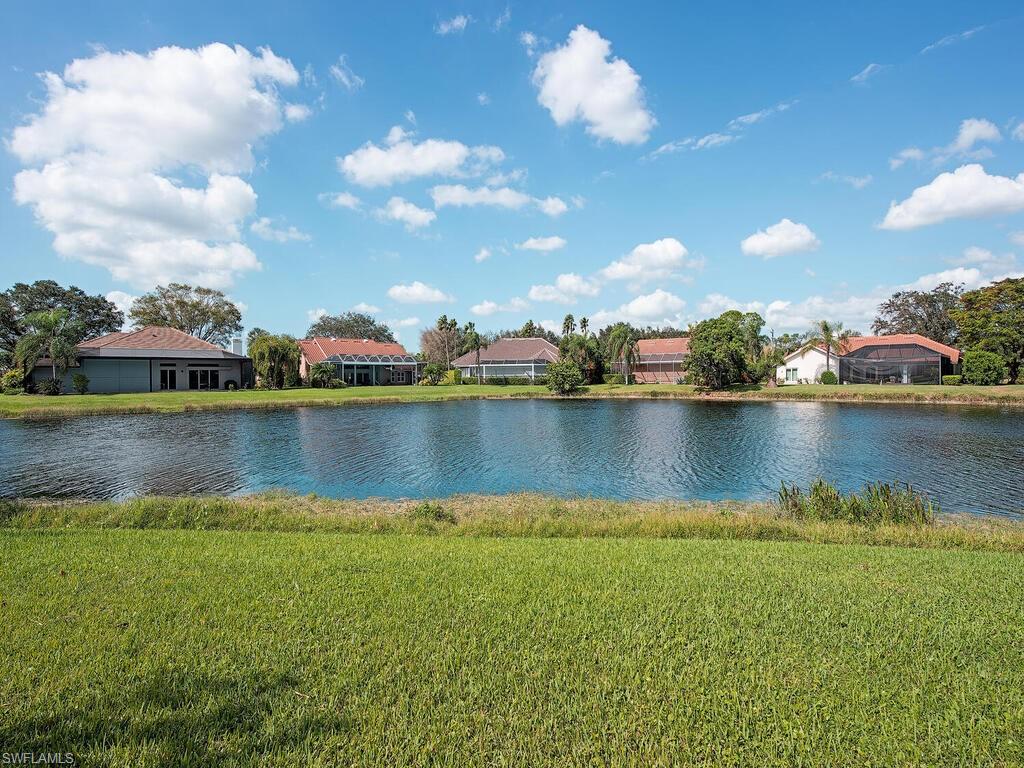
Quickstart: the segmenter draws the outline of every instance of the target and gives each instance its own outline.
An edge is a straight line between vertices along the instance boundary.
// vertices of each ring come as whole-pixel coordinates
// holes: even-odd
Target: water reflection
[[[483,401],[266,411],[204,412],[166,415],[85,417],[59,421],[0,421],[0,495],[117,498],[140,494],[237,493],[279,488],[338,497],[422,497],[464,492],[499,493],[524,490],[615,498],[763,499],[771,497],[783,480],[804,485],[821,475],[850,490],[874,480],[906,480],[929,492],[947,509],[1013,514],[1024,510],[1024,412],[1015,409],[800,403],[717,403],[666,401]]]

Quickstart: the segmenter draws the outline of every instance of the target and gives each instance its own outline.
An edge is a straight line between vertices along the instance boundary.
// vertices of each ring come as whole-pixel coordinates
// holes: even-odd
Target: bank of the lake
[[[317,496],[274,492],[244,496],[140,497],[122,501],[52,500],[0,500],[0,529],[138,529],[293,533],[392,534],[471,537],[713,539],[807,542],[811,543],[1024,552],[1024,521],[993,516],[940,514],[932,524],[858,524],[844,521],[798,520],[784,514],[775,502],[631,501],[585,498],[563,498],[544,494],[462,495],[439,499],[330,499]]]
[[[47,396],[35,395],[0,395],[0,418],[41,418],[112,413],[166,413],[195,411],[274,408],[483,399],[548,398],[556,397],[543,386],[460,385],[428,387],[414,386],[369,386],[338,389],[294,388],[281,390],[195,391]],[[923,403],[1024,406],[1024,385],[1006,385],[994,387],[922,385],[881,386],[873,385],[798,385],[771,387],[760,385],[736,386],[720,392],[711,392],[688,385],[601,385],[591,385],[574,398],[612,398],[710,400],[742,400]]]
[[[719,507],[629,507],[533,498],[485,501],[535,509],[537,522],[501,534],[488,511],[473,530],[466,500],[441,502],[441,514],[391,507],[352,508],[316,500],[195,500],[21,510],[0,527],[1,653],[8,663],[0,680],[0,743],[31,751],[72,752],[83,764],[148,766],[209,764],[542,765],[592,764],[881,765],[1019,764],[1024,758],[1024,666],[1019,664],[1024,556],[1016,552],[831,543],[704,538],[710,529],[767,512]],[[692,539],[651,538],[625,523],[631,515],[701,519],[706,527]],[[539,537],[546,527],[575,523],[595,534],[617,519],[615,536]],[[401,535],[335,532],[357,518],[363,522],[401,530]],[[219,522],[250,530],[210,530]]]

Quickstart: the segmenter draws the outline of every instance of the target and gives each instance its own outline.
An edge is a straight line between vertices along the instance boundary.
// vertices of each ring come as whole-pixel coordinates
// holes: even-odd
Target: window
[[[200,390],[219,389],[219,371],[215,369],[190,369],[188,373],[189,377],[189,390]]]
[[[798,368],[786,368],[785,374],[785,378],[786,382],[794,383],[798,381]]]
[[[176,370],[173,368],[162,368],[160,371],[160,390],[174,390],[177,388],[176,381]]]
[[[402,384],[406,383],[407,371],[392,371],[392,382],[398,384]]]

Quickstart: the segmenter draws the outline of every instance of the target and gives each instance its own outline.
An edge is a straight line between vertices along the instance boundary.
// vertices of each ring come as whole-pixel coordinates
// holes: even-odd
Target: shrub
[[[962,375],[946,375],[942,377],[942,384],[949,386],[957,386],[961,385],[962,379]]]
[[[327,388],[334,389],[346,388],[348,385],[345,381],[339,378],[331,378],[327,384]]]
[[[439,384],[443,386],[449,386],[460,385],[462,381],[462,375],[460,370],[456,369],[451,369],[444,372],[440,379]]]
[[[904,485],[879,482],[865,485],[860,494],[854,493],[845,496],[834,486],[819,478],[813,482],[806,493],[795,485],[788,486],[783,482],[778,495],[780,511],[785,516],[800,520],[842,521],[867,525],[884,524],[900,524],[917,525],[933,523],[938,508],[933,506],[928,497],[915,491],[909,484]]]
[[[8,390],[22,391],[24,384],[24,378],[21,371],[16,369],[12,369],[0,376],[0,388],[7,394],[12,394]]]
[[[962,378],[965,383],[977,385],[988,386],[999,384],[1007,375],[1007,369],[1004,359],[999,355],[991,352],[980,350],[972,350],[963,354],[963,361]]]
[[[567,360],[549,364],[546,369],[548,389],[557,394],[571,394],[580,390],[584,382],[583,375],[579,368],[574,362]]]
[[[614,373],[610,374],[603,374],[602,379],[603,383],[608,384],[618,384],[620,385],[625,383],[623,375],[618,373]]]
[[[444,369],[440,364],[434,363],[430,363],[423,367],[423,379],[421,382],[429,380],[429,385],[436,385],[444,374]]]
[[[433,522],[446,523],[455,524],[458,520],[455,514],[441,505],[435,502],[423,501],[416,506],[412,512],[412,518]]]
[[[835,372],[829,370],[825,370],[821,375],[820,380],[821,384],[826,385],[838,385],[838,378]]]
[[[43,379],[35,383],[35,390],[38,394],[45,395],[59,395],[62,390],[62,381],[59,379]]]
[[[325,361],[321,361],[310,366],[308,373],[309,384],[313,387],[329,387],[331,382],[336,376],[336,371],[334,365]]]
[[[72,385],[75,392],[80,395],[84,395],[88,392],[89,378],[85,375],[81,373],[76,373],[72,375]]]
[[[505,377],[487,377],[484,382],[489,385],[504,386],[508,384],[508,379]]]
[[[234,391],[238,389],[237,381],[232,380],[226,380],[224,386],[224,390]]]

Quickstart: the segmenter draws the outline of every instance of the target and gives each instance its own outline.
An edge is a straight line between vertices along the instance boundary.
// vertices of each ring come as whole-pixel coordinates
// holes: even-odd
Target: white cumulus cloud
[[[611,57],[611,44],[594,31],[580,24],[570,34],[565,44],[541,56],[533,73],[533,81],[538,89],[538,102],[548,110],[557,125],[562,126],[575,121],[584,121],[588,133],[600,139],[606,139],[622,144],[637,144],[645,142],[657,120],[647,108],[640,77],[624,59]]]
[[[388,297],[399,303],[443,303],[455,301],[453,297],[436,288],[419,281],[415,281],[408,284],[397,284],[390,287],[387,292]]]
[[[408,231],[412,231],[430,225],[436,218],[436,213],[430,210],[419,207],[401,197],[392,196],[383,208],[378,208],[374,212],[377,217],[385,220],[402,222]]]
[[[662,289],[657,289],[651,293],[639,296],[613,310],[598,310],[591,318],[593,324],[598,327],[620,322],[626,322],[641,326],[649,325],[666,328],[681,328],[688,324],[682,314],[687,304],[682,298]]]
[[[321,195],[320,199],[332,208],[343,208],[353,210],[359,210],[363,202],[357,196],[347,191],[338,193]]]
[[[520,297],[514,297],[507,302],[502,304],[489,300],[485,300],[470,307],[471,313],[478,316],[490,316],[497,313],[507,313],[524,311],[529,308],[530,304]]]
[[[251,231],[259,237],[265,240],[283,243],[291,241],[297,241],[308,242],[312,239],[310,235],[301,231],[292,225],[285,228],[280,228],[274,227],[272,219],[268,217],[261,217],[253,222],[250,227]]]
[[[741,249],[745,254],[759,256],[768,259],[787,254],[815,250],[821,245],[820,241],[807,225],[784,218],[779,222],[759,231],[741,241]]]
[[[396,126],[391,129],[383,146],[368,142],[353,152],[337,160],[338,168],[349,181],[367,187],[385,186],[426,176],[465,176],[482,174],[505,159],[503,151],[495,146],[480,146],[470,147],[458,141],[427,139],[418,143],[409,138],[410,134],[400,127]]]
[[[480,263],[488,259],[492,255],[490,249],[486,247],[481,247],[474,256],[474,260],[478,263]]]
[[[531,237],[515,246],[519,249],[545,252],[549,252],[563,248],[567,245],[567,240],[559,236],[548,236],[544,237]]]
[[[940,174],[931,182],[914,190],[910,197],[900,202],[892,202],[880,228],[893,230],[909,230],[956,218],[973,218],[1024,211],[1024,172],[1014,178],[988,174],[980,164],[967,164],[953,171]]]
[[[380,307],[365,302],[361,302],[352,307],[352,311],[360,313],[373,315],[381,312]]]
[[[239,241],[242,222],[255,211],[256,192],[239,176],[254,169],[253,146],[282,127],[286,110],[278,89],[298,84],[299,76],[292,64],[264,47],[254,54],[242,47],[214,44],[195,49],[164,47],[146,53],[101,51],[68,64],[62,74],[45,73],[46,96],[39,111],[12,132],[8,147],[25,167],[14,178],[14,198],[19,204],[31,206],[38,221],[54,235],[54,248],[61,256],[105,268],[117,279],[144,288],[172,280],[194,282],[217,288],[229,287],[238,274],[261,268],[256,255]],[[191,187],[179,179],[187,173],[193,179]]]
[[[689,259],[689,250],[676,238],[663,238],[653,242],[639,244],[628,254],[601,270],[600,275],[607,280],[629,280],[637,283],[641,283],[678,276],[679,271],[685,268],[700,268],[703,264],[703,259]]]
[[[309,118],[312,114],[312,109],[308,106],[304,104],[289,103],[285,105],[284,112],[286,119],[290,122],[300,122]]]
[[[600,287],[597,281],[583,277],[574,273],[559,274],[554,284],[540,285],[535,285],[530,288],[528,298],[534,301],[547,302],[557,302],[565,304],[573,304],[581,297],[593,297],[598,295]]]

